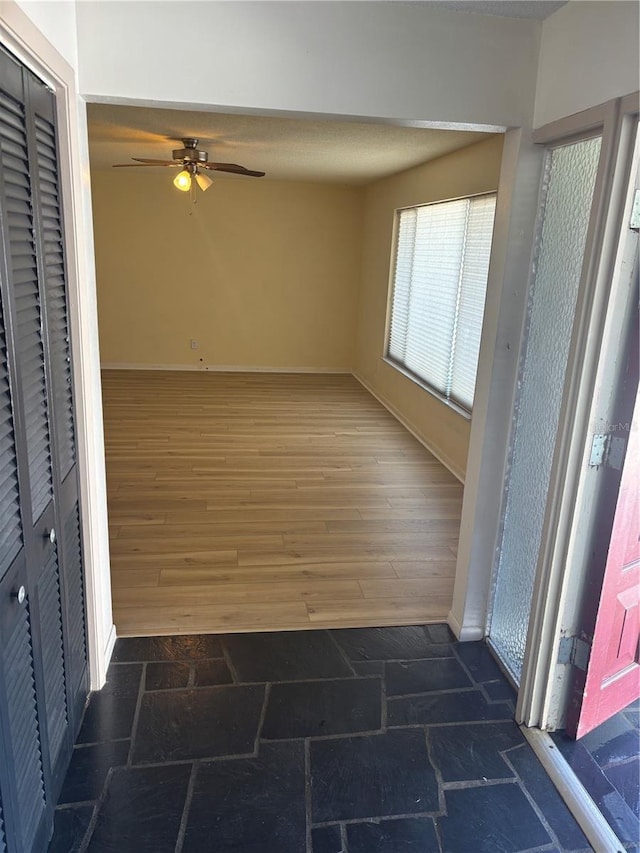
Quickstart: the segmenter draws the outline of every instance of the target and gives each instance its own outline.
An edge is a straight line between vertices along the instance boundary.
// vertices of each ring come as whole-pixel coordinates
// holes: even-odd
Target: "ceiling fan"
[[[193,178],[202,191],[206,191],[214,182],[200,170],[211,170],[255,177],[263,177],[266,172],[250,170],[238,164],[212,162],[208,160],[208,153],[197,148],[198,138],[182,138],[183,148],[172,150],[173,160],[161,160],[133,157],[136,163],[117,164],[113,167],[161,166],[177,168],[182,167],[181,171],[176,176],[173,182],[178,189],[187,192],[192,188]]]

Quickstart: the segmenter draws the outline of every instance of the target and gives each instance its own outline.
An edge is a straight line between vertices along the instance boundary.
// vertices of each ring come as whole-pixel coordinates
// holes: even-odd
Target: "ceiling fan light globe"
[[[205,175],[198,172],[195,177],[198,185],[202,191],[206,191],[213,183],[212,179]]]
[[[191,175],[185,168],[176,175],[173,181],[174,186],[178,189],[184,192],[188,192],[191,187]]]

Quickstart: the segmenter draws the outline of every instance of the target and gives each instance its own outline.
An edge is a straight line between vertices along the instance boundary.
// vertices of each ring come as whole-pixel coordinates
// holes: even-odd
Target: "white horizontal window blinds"
[[[489,265],[496,200],[496,196],[485,196],[470,200],[459,296],[455,339],[453,343],[450,396],[468,409],[472,409],[476,377]]]
[[[424,206],[400,211],[388,353],[389,357],[423,380],[447,399],[452,399],[470,411],[473,400],[495,209],[495,194]]]

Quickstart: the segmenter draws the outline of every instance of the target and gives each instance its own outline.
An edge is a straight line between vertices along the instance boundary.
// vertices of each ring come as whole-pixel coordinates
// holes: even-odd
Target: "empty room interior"
[[[503,135],[91,105],[89,117],[106,446],[113,601],[118,635],[170,634],[206,630],[262,630],[410,624],[445,620],[451,608],[470,421],[470,406],[428,391],[419,377],[387,355],[389,280],[394,268],[395,210],[447,199],[493,198],[498,187]],[[184,193],[171,186],[175,172],[162,167],[112,168],[138,154],[163,157],[188,131],[215,161],[241,161],[267,172],[262,178],[216,172],[208,192]],[[481,306],[475,305],[476,346],[480,336]]]
[[[640,290],[640,6],[633,0],[351,2],[175,0],[3,0],[0,4],[0,853],[636,853],[640,848],[640,542],[638,538]]]

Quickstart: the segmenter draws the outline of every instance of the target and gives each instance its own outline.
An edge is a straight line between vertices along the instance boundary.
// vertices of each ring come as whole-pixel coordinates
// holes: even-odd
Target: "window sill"
[[[430,395],[462,417],[466,420],[471,421],[473,414],[451,400],[447,398],[418,377],[398,363],[386,356],[382,356],[382,361],[415,384]]]

